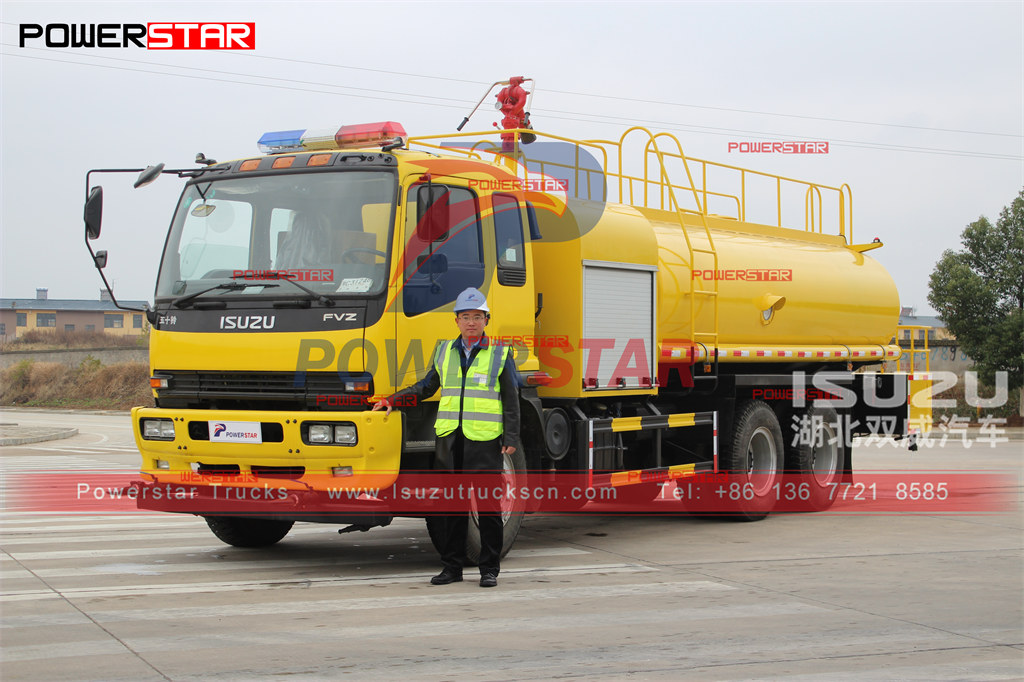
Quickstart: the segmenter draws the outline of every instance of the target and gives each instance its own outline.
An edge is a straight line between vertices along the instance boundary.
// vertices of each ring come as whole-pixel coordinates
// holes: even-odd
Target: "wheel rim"
[[[766,494],[774,484],[777,471],[777,450],[775,440],[771,430],[763,426],[757,428],[752,434],[748,443],[747,454],[747,476],[755,494],[759,496]]]
[[[839,442],[835,432],[830,425],[824,423],[819,445],[814,445],[812,453],[811,472],[814,478],[815,483],[823,487],[831,483],[835,477],[839,469],[840,456],[839,451]]]
[[[508,455],[503,455],[503,470],[500,479],[500,483],[495,483],[501,486],[502,491],[515,490],[517,487],[517,473]],[[514,511],[516,501],[511,499],[507,496],[503,496],[501,504],[501,516],[503,526],[507,524]],[[479,520],[478,507],[474,496],[471,506],[470,514],[474,524],[479,528]]]

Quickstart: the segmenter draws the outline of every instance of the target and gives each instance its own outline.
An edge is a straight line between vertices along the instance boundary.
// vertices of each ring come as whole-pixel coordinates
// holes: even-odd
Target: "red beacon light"
[[[384,122],[343,126],[336,132],[334,137],[337,148],[341,149],[371,146],[381,146],[389,143],[400,137],[404,146],[407,142],[408,136],[403,126],[397,122],[388,121]]]
[[[388,145],[400,139],[402,147],[407,144],[408,136],[403,126],[395,121],[340,126],[338,129],[315,129],[268,132],[261,137],[258,143],[259,150],[265,154],[288,153],[306,151],[362,148]]]

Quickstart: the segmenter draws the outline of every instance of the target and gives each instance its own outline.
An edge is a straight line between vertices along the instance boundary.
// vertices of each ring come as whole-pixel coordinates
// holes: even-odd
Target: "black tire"
[[[525,514],[525,502],[519,499],[503,502],[503,539],[501,557],[505,557],[513,545],[519,533]],[[526,484],[526,468],[525,459],[521,448],[511,455],[503,455],[505,472],[504,470],[502,486],[506,489],[511,487],[517,490]],[[475,566],[479,560],[481,547],[478,518],[475,510],[470,513],[466,542],[466,565]],[[440,554],[442,550],[442,516],[426,517],[428,533],[435,548]]]
[[[756,521],[765,518],[776,505],[778,490],[777,485],[783,479],[784,443],[780,426],[774,411],[763,401],[752,401],[739,405],[732,435],[720,459],[720,470],[728,474],[727,494],[717,499],[727,504],[726,514],[729,518],[745,521]]]
[[[846,465],[846,450],[837,413],[832,407],[813,406],[808,409],[796,412],[788,429],[785,447],[786,481],[782,489],[780,504],[789,511],[822,511],[831,507],[836,497],[837,487],[841,483]]]
[[[206,516],[205,519],[209,527],[216,537],[225,543],[236,547],[253,548],[270,546],[278,542],[285,537],[295,523],[291,521],[235,517]]]

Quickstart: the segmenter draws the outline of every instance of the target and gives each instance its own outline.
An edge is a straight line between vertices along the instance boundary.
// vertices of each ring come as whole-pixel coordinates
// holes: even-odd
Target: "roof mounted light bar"
[[[388,146],[400,138],[403,146],[407,143],[408,136],[403,126],[395,121],[382,122],[341,126],[337,129],[304,129],[267,132],[258,141],[259,150],[265,154],[292,153],[306,151],[344,149],[351,149]]]

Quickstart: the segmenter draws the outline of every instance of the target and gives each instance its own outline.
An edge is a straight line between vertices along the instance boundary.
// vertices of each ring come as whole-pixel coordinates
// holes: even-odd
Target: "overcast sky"
[[[158,162],[191,168],[196,152],[221,160],[256,154],[256,140],[266,131],[385,120],[400,121],[412,135],[452,132],[490,83],[516,74],[534,77],[538,85],[532,108],[534,128],[571,137],[616,139],[632,123],[678,134],[688,155],[836,185],[848,183],[853,189],[855,242],[880,238],[886,246],[871,253],[893,274],[903,303],[928,313],[927,278],[944,249],[957,248],[962,228],[983,214],[994,220],[1024,186],[1024,2],[911,3],[466,3],[218,2],[196,3],[2,2],[2,164],[0,296],[33,297],[37,287],[48,287],[50,298],[97,298],[101,284],[83,244],[82,209],[88,168],[137,168]],[[152,299],[158,258],[181,184],[170,175],[143,189],[131,190],[131,176],[106,176],[103,235],[96,245],[110,252],[108,271],[120,299]],[[38,39],[19,48],[20,23],[137,23],[158,22],[255,21],[257,40],[254,52],[48,48]],[[829,141],[827,156],[729,154],[728,142],[789,139]],[[490,100],[468,128],[485,129],[498,119]]]

